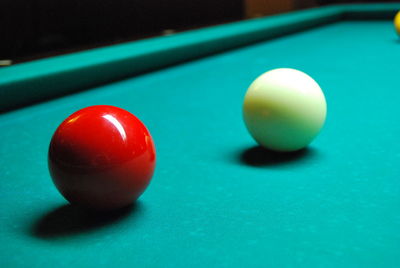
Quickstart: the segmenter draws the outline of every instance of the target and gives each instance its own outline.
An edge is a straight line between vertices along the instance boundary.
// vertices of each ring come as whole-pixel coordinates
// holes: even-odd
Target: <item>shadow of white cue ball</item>
[[[308,75],[298,70],[287,68],[279,68],[267,72],[258,77],[250,86],[245,96],[243,107],[243,113],[245,124],[252,137],[263,147],[276,151],[294,151],[299,150],[307,146],[319,133],[325,122],[327,109],[324,95],[319,85]]]

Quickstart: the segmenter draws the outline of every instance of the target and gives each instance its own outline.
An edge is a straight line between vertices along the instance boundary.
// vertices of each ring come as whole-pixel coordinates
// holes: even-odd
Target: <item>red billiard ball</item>
[[[101,105],[84,108],[74,113],[64,120],[55,132],[50,143],[48,158],[49,170],[54,183],[58,190],[70,203],[96,210],[109,210],[124,207],[134,202],[144,191],[148,185],[155,169],[156,157],[155,147],[151,135],[145,126],[137,117],[123,109],[112,106]]]

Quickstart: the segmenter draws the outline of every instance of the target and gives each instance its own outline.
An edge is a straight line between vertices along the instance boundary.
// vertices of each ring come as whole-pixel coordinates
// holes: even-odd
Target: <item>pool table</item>
[[[0,267],[386,267],[400,267],[400,81],[400,41],[393,26],[393,17],[400,4],[334,5],[273,16],[242,21],[22,63],[0,69],[0,181]],[[157,167],[151,183],[145,193],[130,207],[107,214],[90,213],[68,204],[53,186],[47,167],[48,146],[53,133],[62,120],[78,109],[97,104],[115,105],[132,112],[146,124],[155,141],[157,153]],[[315,79],[324,91],[328,107],[327,121],[319,136],[305,149],[295,153],[281,154],[264,150],[257,145],[246,130],[242,118],[242,105],[245,92],[252,81],[263,72],[277,67],[290,67],[304,71]]]

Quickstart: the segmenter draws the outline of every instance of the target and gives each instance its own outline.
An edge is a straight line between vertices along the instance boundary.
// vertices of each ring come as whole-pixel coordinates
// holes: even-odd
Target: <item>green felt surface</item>
[[[205,58],[100,87],[91,90],[0,115],[0,168],[1,174],[0,197],[0,267],[126,267],[400,267],[400,151],[398,118],[400,46],[391,21],[354,21],[336,23]],[[47,149],[52,133],[65,117],[80,108],[95,104],[117,105],[134,113],[148,126],[156,143],[158,158],[156,173],[149,188],[131,210],[111,216],[90,216],[69,206],[53,187],[47,169]],[[242,121],[241,106],[246,89],[257,76],[267,70],[279,67],[297,68],[311,75],[324,90],[328,105],[328,115],[326,126],[309,149],[299,154],[285,157],[260,152],[246,131]]]

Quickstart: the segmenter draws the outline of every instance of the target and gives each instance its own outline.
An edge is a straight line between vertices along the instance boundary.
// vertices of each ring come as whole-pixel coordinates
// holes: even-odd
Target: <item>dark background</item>
[[[10,60],[18,62],[116,43],[155,36],[174,31],[180,31],[260,16],[268,15],[327,4],[349,2],[349,1],[321,0],[0,0],[0,60]],[[353,2],[367,2],[369,1],[350,1]]]

